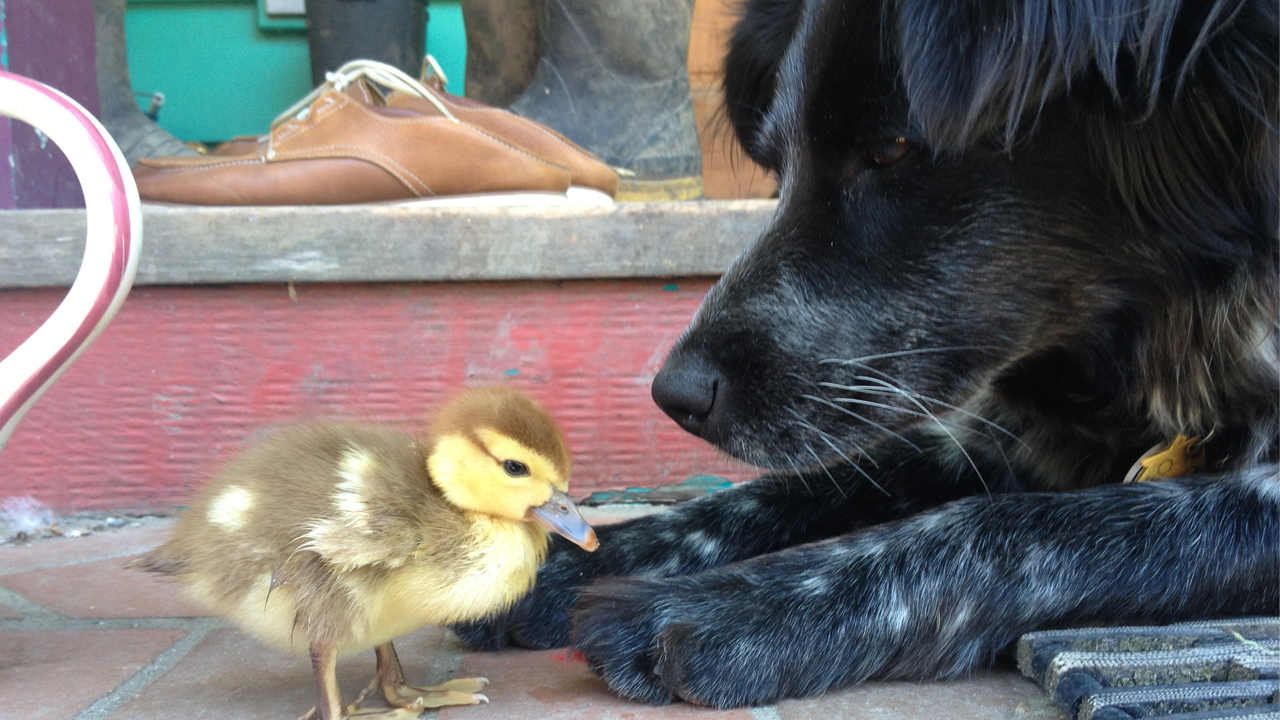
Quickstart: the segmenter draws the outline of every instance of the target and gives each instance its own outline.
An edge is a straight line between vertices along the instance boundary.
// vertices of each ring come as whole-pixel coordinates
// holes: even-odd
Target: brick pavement
[[[309,666],[304,659],[264,649],[219,619],[204,617],[166,581],[122,570],[127,559],[161,542],[164,523],[95,533],[89,537],[40,540],[27,545],[0,545],[0,718],[97,720],[137,720],[180,717],[228,720],[299,717],[314,701]],[[489,706],[448,708],[424,715],[430,720],[498,720],[544,718],[595,720],[639,720],[710,717],[738,720],[802,720],[824,718],[883,718],[1060,720],[1061,716],[1035,686],[1007,668],[953,683],[875,683],[831,692],[820,698],[784,702],[768,707],[719,711],[678,704],[657,708],[619,700],[580,662],[560,651],[469,653],[448,632],[428,626],[396,642],[410,679],[433,684],[457,676],[481,675],[491,679]],[[352,697],[373,672],[372,652],[342,658],[338,673],[346,697]],[[607,522],[648,510],[632,507],[588,508],[591,522]]]

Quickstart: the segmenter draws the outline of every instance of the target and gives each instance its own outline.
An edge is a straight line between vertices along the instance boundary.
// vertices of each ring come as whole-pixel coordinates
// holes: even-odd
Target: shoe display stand
[[[259,428],[302,418],[336,415],[415,426],[446,392],[461,386],[502,381],[527,390],[550,408],[566,429],[574,460],[574,495],[677,483],[699,474],[739,480],[752,476],[749,469],[725,459],[669,421],[649,399],[649,383],[712,283],[768,222],[775,201],[708,201],[691,203],[621,203],[608,207],[437,209],[378,206],[220,208],[146,207],[143,216],[148,238],[133,293],[102,337],[33,409],[9,442],[0,476],[0,496],[32,494],[59,509],[173,510],[196,484]],[[33,210],[0,213],[0,353],[13,348],[56,307],[79,266],[84,235],[83,210]]]

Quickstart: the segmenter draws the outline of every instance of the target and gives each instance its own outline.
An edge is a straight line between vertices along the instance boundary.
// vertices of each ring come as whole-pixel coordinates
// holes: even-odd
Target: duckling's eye
[[[529,469],[524,463],[514,460],[505,460],[502,464],[503,469],[509,476],[516,477],[522,477],[531,475]]]

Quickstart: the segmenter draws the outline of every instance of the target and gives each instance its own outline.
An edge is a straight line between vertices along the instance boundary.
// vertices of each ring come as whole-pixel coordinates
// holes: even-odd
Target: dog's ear
[[[805,0],[746,0],[742,5],[740,17],[733,30],[724,64],[724,88],[727,115],[741,144],[751,158],[768,169],[776,170],[776,160],[768,156],[758,141],[760,126],[774,99],[779,67],[798,26]]]
[[[1277,215],[1277,104],[1278,4],[1273,0],[975,0],[885,0],[891,4],[901,76],[913,118],[936,151],[961,151],[979,138],[994,138],[1008,147],[1032,129],[1044,105],[1069,94],[1072,108],[1089,126],[1093,155],[1112,177],[1121,196],[1138,221],[1170,231],[1191,246],[1220,255],[1241,256],[1274,243]]]

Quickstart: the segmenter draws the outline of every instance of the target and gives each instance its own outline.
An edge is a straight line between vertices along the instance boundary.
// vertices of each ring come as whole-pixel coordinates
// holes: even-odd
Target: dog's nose
[[[712,411],[721,381],[719,374],[701,359],[671,356],[653,380],[651,394],[656,404],[685,430],[697,436],[702,436],[706,420]]]

